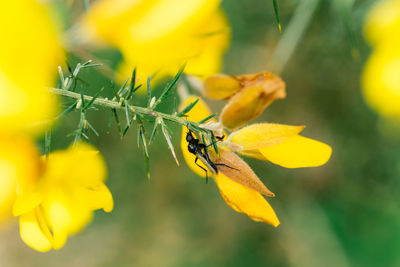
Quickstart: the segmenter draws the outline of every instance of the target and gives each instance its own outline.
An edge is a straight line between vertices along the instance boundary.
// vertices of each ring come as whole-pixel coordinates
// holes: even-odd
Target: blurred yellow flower
[[[271,196],[275,195],[267,189],[247,164],[233,153],[221,151],[219,157],[214,159],[215,162],[224,163],[239,170],[240,174],[236,176],[234,171],[232,171],[228,168],[222,168],[214,178],[223,198],[228,205],[237,212],[244,213],[252,219],[256,221],[262,221],[275,226],[279,226],[279,221],[273,209],[262,195]],[[195,173],[204,178],[206,173],[194,163],[196,155],[191,154],[188,150],[188,145],[186,141],[186,135],[187,129],[183,128],[182,130],[181,149],[187,164]],[[186,114],[188,120],[195,121],[199,121],[211,114],[206,104],[201,100]],[[191,96],[182,103],[181,109],[198,98]],[[204,164],[198,161],[199,165],[206,168]]]
[[[11,218],[12,216],[11,210],[16,197],[17,184],[22,184],[26,188],[37,179],[40,172],[40,165],[39,154],[32,141],[27,138],[0,134],[0,175],[1,173],[0,182],[0,219],[4,219]]]
[[[362,86],[365,99],[372,108],[384,116],[391,117],[400,117],[400,53],[399,48],[400,42],[394,43],[389,42],[387,43],[377,45],[365,66],[362,76]]]
[[[39,155],[32,141],[26,138],[25,134],[37,134],[48,125],[34,123],[49,120],[57,109],[57,100],[47,92],[45,86],[52,86],[57,70],[57,65],[63,57],[63,52],[58,42],[54,22],[50,19],[48,11],[45,6],[33,0],[21,0],[19,1],[0,1],[1,14],[0,19],[0,46],[0,152],[0,218],[6,218],[11,216],[11,206],[15,200],[17,185],[26,188],[39,176]]]
[[[47,92],[45,86],[53,86],[57,65],[63,57],[63,52],[58,42],[54,22],[50,19],[48,11],[45,6],[33,0],[21,0],[19,1],[1,1],[0,6],[2,13],[0,17],[0,70],[0,171],[0,219],[5,219],[11,217],[11,207],[15,201],[17,187],[29,188],[39,174],[39,155],[32,141],[27,138],[26,134],[36,134],[45,128],[46,124],[35,124],[36,122],[45,121],[53,116],[56,109],[57,100]]]
[[[395,39],[400,40],[400,1],[396,0],[380,0],[382,1],[377,1],[375,5],[367,15],[364,27],[364,32],[367,39],[371,44],[378,44],[385,39]]]
[[[94,210],[101,209],[109,213],[113,208],[113,201],[111,193],[105,185],[106,170],[104,162],[99,152],[86,143],[79,143],[65,150],[51,153],[48,158],[42,158],[42,173],[36,182],[32,185],[20,186],[13,209],[13,214],[20,217],[20,234],[23,241],[32,248],[42,252],[52,249],[60,249],[65,243],[69,235],[75,234],[88,224],[92,218]]]
[[[8,132],[27,131],[27,124],[49,119],[54,113],[56,109],[56,100],[46,91],[45,86],[52,86],[58,66],[63,57],[63,53],[57,39],[54,22],[49,16],[45,7],[33,0],[20,0],[18,1],[1,1],[0,6],[2,13],[0,17],[0,25],[4,25],[0,28],[0,118],[1,132]],[[37,128],[29,128],[29,132],[41,130]]]
[[[400,1],[397,0],[379,1],[370,12],[367,17],[365,24],[365,34],[367,39],[373,46],[373,51],[365,66],[362,76],[362,87],[364,96],[369,105],[383,116],[396,118],[400,117],[400,53],[399,49],[400,43]]]
[[[139,75],[142,79],[155,74],[159,77],[167,75],[174,75],[182,64],[188,62],[184,72],[202,76],[217,72],[221,68],[222,56],[228,45],[230,32],[227,21],[223,13],[219,8],[220,0],[194,0],[190,1],[180,0],[138,0],[134,1],[114,0],[104,0],[95,2],[83,20],[85,34],[90,38],[99,42],[109,43],[116,47],[122,52],[124,59],[119,72],[120,80],[124,80],[129,77],[133,68],[137,66]]]

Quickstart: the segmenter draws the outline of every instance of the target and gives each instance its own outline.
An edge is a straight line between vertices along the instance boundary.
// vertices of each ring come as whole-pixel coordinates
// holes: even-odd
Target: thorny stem
[[[99,97],[94,100],[93,104],[96,105],[105,107],[115,109],[125,110],[125,104],[129,109],[133,113],[139,114],[156,118],[160,118],[177,123],[184,126],[188,127],[192,126],[197,128],[201,128],[198,123],[184,119],[184,118],[172,114],[168,114],[156,111],[150,108],[136,106],[130,105],[124,101],[117,101],[111,100],[104,98]],[[77,93],[63,89],[55,88],[47,88],[52,93],[75,99],[79,101],[81,99],[81,95]],[[85,101],[91,101],[94,97],[85,95],[83,97]],[[203,129],[204,131],[208,131],[207,129]]]

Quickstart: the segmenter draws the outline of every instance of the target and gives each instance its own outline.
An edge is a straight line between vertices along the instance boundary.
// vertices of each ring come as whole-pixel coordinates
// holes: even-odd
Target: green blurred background
[[[142,151],[137,148],[136,129],[131,130],[124,139],[120,139],[114,123],[107,135],[108,111],[91,112],[88,117],[102,135],[91,139],[104,155],[109,169],[108,185],[115,199],[115,210],[110,214],[98,211],[92,223],[78,235],[71,237],[63,249],[42,254],[29,248],[19,239],[18,226],[15,222],[0,230],[0,266],[400,266],[400,131],[385,124],[365,103],[360,90],[360,77],[363,65],[371,51],[362,38],[362,27],[364,16],[374,1],[354,1],[351,14],[347,8],[353,4],[352,0],[324,1],[320,0],[279,1],[283,35],[278,32],[271,0],[224,0],[223,7],[232,26],[232,42],[224,60],[224,73],[237,74],[257,72],[267,69],[278,70],[287,84],[288,97],[271,105],[258,120],[297,125],[306,124],[305,135],[330,144],[333,149],[333,156],[326,165],[317,168],[287,169],[272,164],[251,159],[246,159],[262,180],[278,196],[269,200],[282,223],[278,228],[251,221],[247,216],[237,213],[226,205],[213,182],[207,184],[187,168],[179,150],[180,167],[176,166],[164,139],[159,134],[150,150],[152,180],[147,180]],[[276,52],[291,20],[295,15],[305,27],[291,56],[285,65],[280,65],[284,59]],[[65,136],[76,128],[79,114],[69,114],[58,125],[53,134],[53,149],[66,148],[73,138]],[[80,77],[90,84],[85,87],[91,95],[104,84],[109,90],[112,83],[97,70],[86,70]],[[81,12],[81,3],[59,1],[57,7],[66,24]],[[117,51],[102,51],[95,54],[113,69],[121,58]],[[175,147],[179,148],[180,128],[171,124]],[[210,103],[214,111],[219,111],[223,103],[214,101]],[[72,66],[82,60],[71,54],[69,62]],[[290,35],[287,44],[296,44],[296,36]],[[164,111],[170,111],[170,106],[164,105]],[[105,93],[111,95],[111,89]]]

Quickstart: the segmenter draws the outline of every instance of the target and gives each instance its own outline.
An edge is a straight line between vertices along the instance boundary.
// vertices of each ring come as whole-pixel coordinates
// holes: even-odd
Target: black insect
[[[193,135],[191,131],[189,130],[186,136],[186,140],[188,143],[188,151],[196,156],[195,163],[195,164],[206,172],[206,184],[208,181],[208,173],[207,169],[206,169],[197,163],[198,159],[200,159],[205,166],[214,174],[218,174],[218,171],[217,166],[224,166],[233,169],[238,170],[234,168],[222,163],[214,163],[210,158],[208,152],[206,148],[214,144],[206,145],[204,144],[199,142],[199,139],[196,139]],[[217,138],[220,142],[223,138],[224,137],[217,137]]]

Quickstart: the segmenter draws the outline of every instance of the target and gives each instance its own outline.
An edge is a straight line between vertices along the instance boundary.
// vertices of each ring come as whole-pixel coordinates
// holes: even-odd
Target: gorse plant
[[[400,78],[399,74],[400,70],[400,54],[398,49],[400,42],[400,2],[395,0],[389,0],[387,1],[377,1],[373,6],[366,17],[364,29],[366,39],[373,49],[371,54],[365,65],[362,77],[362,91],[365,99],[371,108],[377,112],[384,118],[396,125],[400,114]]]
[[[331,156],[331,148],[326,144],[298,135],[306,127],[267,123],[262,123],[245,126],[248,122],[258,117],[273,101],[286,97],[285,84],[277,75],[267,72],[237,76],[232,76],[220,74],[208,77],[204,82],[194,82],[195,77],[188,77],[189,84],[196,84],[198,91],[210,98],[219,99],[229,99],[217,120],[200,96],[189,96],[187,92],[181,92],[181,107],[168,114],[158,111],[157,107],[173,93],[178,85],[183,91],[186,85],[180,81],[184,68],[183,66],[171,81],[164,87],[159,96],[152,96],[149,77],[146,86],[136,83],[136,69],[134,69],[131,77],[125,81],[111,99],[101,97],[102,89],[93,97],[64,88],[49,88],[50,92],[69,98],[74,101],[62,114],[76,110],[80,111],[81,117],[78,127],[74,132],[76,142],[82,139],[89,140],[89,133],[99,134],[86,118],[85,112],[93,106],[100,106],[111,110],[122,139],[135,122],[137,129],[138,146],[143,148],[148,179],[150,178],[149,157],[149,146],[154,138],[156,131],[160,128],[175,160],[179,164],[166,122],[176,123],[182,126],[182,136],[181,149],[188,165],[201,177],[214,177],[225,201],[236,211],[245,213],[252,219],[278,226],[279,221],[274,211],[262,195],[270,197],[276,196],[262,182],[247,164],[233,152],[247,156],[269,161],[287,168],[313,167],[325,164]],[[147,87],[145,106],[136,106],[132,102],[139,87]],[[75,70],[87,67],[96,67],[97,65],[86,62],[78,65]],[[153,124],[151,132],[146,129],[144,122]],[[71,78],[79,82],[77,75],[80,71],[75,71]],[[119,118],[117,110],[123,111],[124,119]],[[62,79],[63,84],[75,84]],[[228,135],[229,130],[234,131]]]

